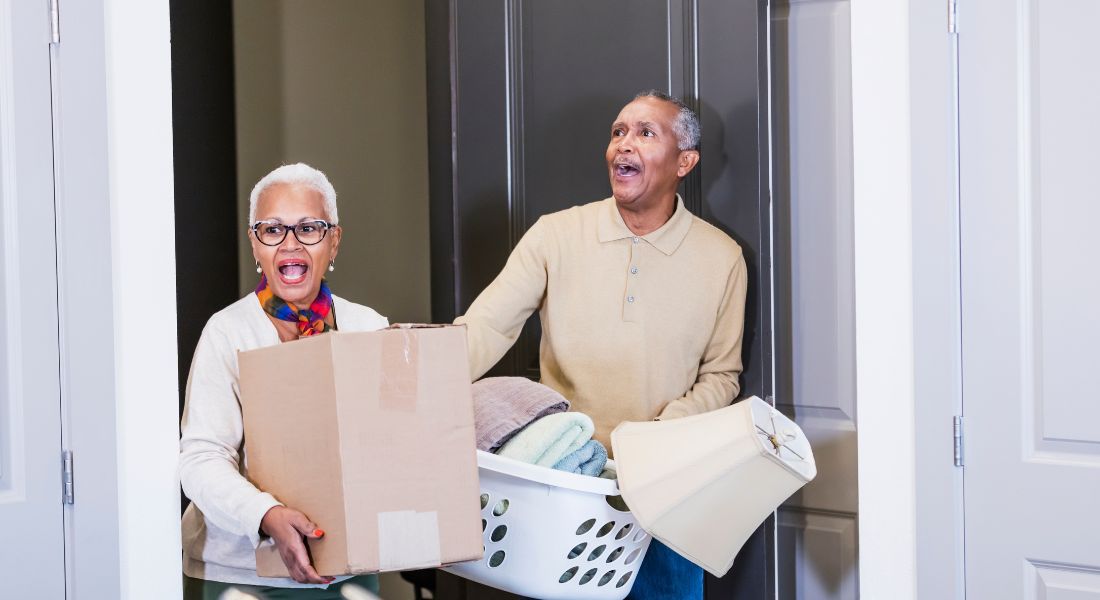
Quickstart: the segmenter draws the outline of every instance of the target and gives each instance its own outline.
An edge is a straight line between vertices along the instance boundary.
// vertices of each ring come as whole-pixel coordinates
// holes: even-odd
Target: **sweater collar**
[[[656,230],[643,236],[637,236],[629,230],[617,208],[616,203],[613,197],[605,199],[599,213],[598,228],[598,238],[601,243],[636,237],[644,240],[666,255],[672,255],[684,240],[692,224],[693,216],[686,208],[681,197],[677,194],[675,211],[668,221]]]

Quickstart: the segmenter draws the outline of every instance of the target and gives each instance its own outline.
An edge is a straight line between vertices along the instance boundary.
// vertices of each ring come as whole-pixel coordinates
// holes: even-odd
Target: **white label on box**
[[[379,571],[403,570],[419,568],[436,567],[441,566],[441,555],[437,512],[418,512],[410,510],[378,513]]]

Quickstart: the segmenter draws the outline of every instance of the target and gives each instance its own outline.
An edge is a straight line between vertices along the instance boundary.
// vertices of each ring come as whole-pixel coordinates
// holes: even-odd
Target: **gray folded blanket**
[[[522,377],[495,377],[479,380],[472,385],[477,446],[480,450],[494,452],[528,424],[544,416],[567,411],[569,406],[568,400],[551,388]]]

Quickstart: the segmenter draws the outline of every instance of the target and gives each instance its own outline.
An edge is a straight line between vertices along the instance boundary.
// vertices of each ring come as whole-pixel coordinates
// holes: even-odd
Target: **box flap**
[[[323,575],[341,574],[346,567],[347,544],[342,525],[345,521],[340,453],[339,433],[334,426],[337,419],[331,343],[331,336],[326,335],[239,353],[240,390],[249,478],[257,487],[270,493],[280,502],[305,514],[328,533],[323,540],[309,541],[315,568]],[[287,576],[286,569],[279,559],[274,572],[258,563],[257,572],[262,576]]]

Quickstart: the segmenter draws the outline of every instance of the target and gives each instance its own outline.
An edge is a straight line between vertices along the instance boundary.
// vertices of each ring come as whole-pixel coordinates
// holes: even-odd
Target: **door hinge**
[[[73,455],[71,450],[66,450],[62,452],[63,466],[63,504],[74,505],[74,482]]]
[[[947,17],[948,25],[948,32],[954,34],[958,34],[958,0],[947,0],[947,9],[948,13]]]
[[[963,416],[953,416],[953,448],[954,466],[959,467],[964,467],[963,441]]]
[[[58,44],[60,40],[59,9],[59,0],[49,0],[49,12],[50,20],[51,44]]]

